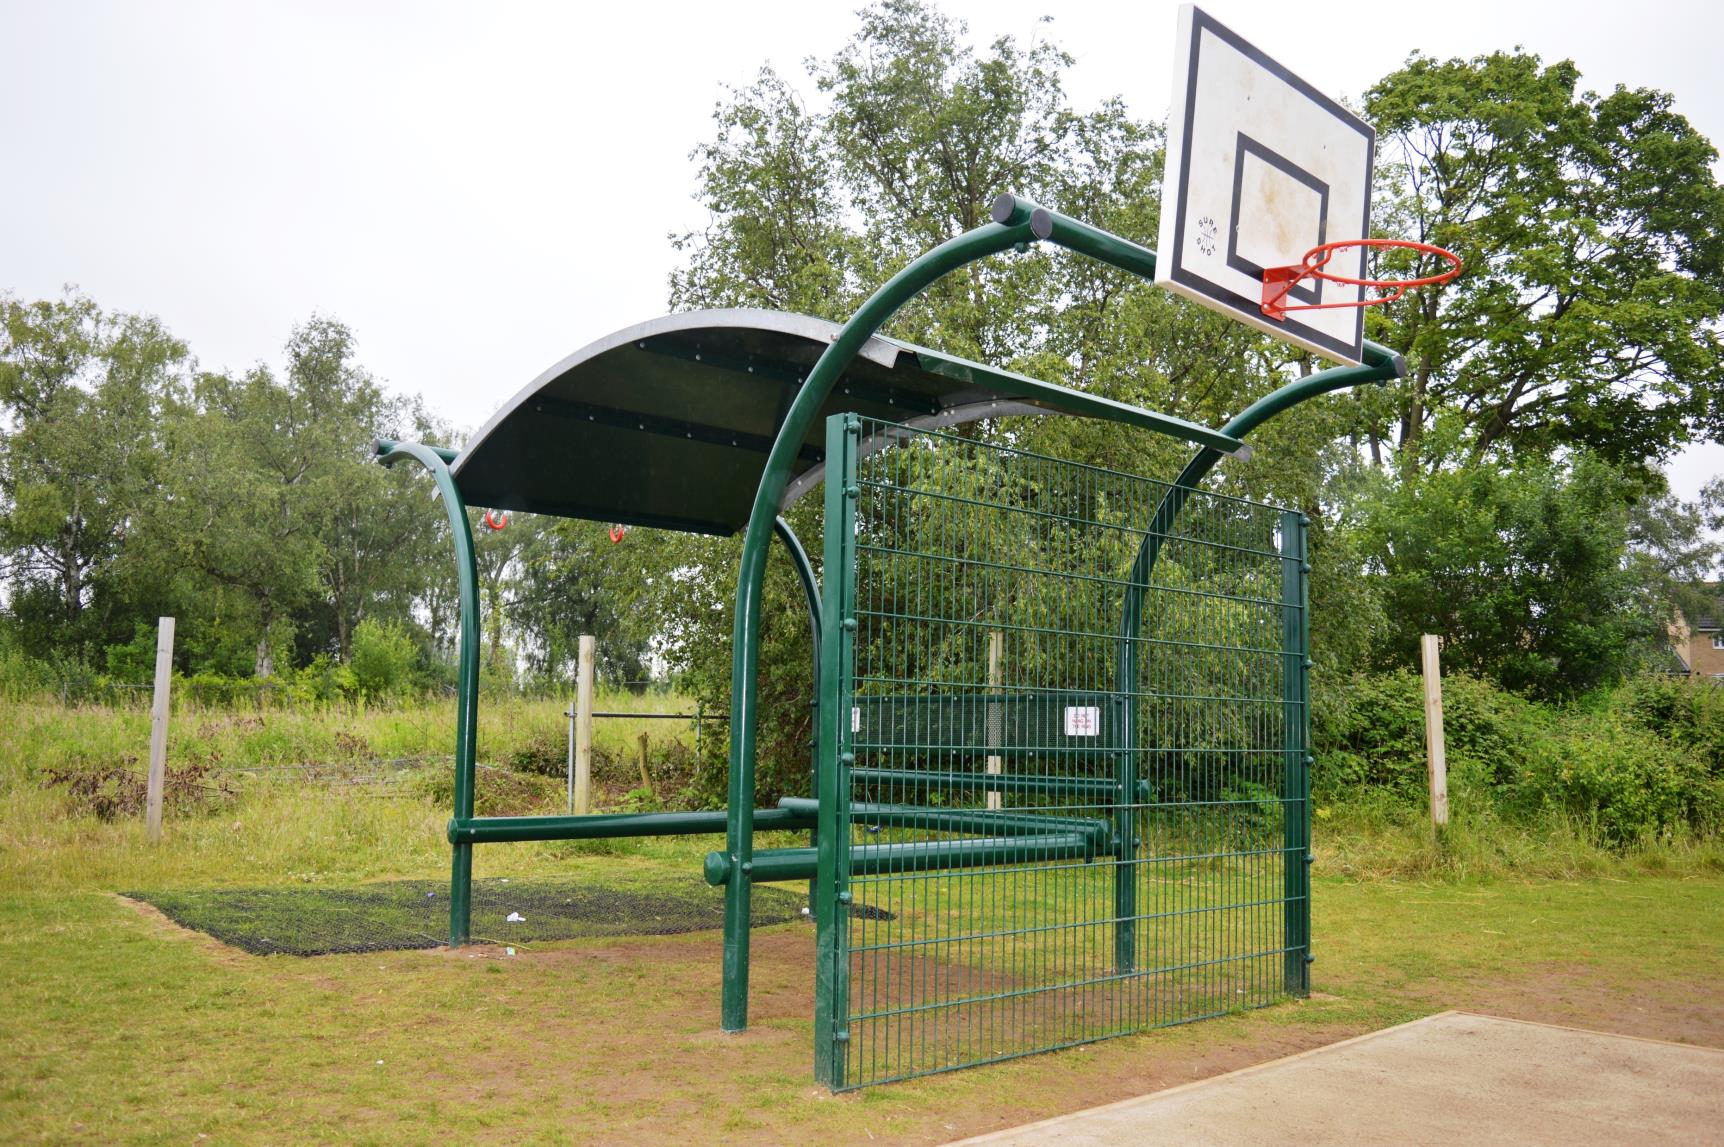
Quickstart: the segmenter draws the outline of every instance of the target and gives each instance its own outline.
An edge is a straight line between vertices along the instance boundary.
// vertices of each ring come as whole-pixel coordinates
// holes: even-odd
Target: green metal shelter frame
[[[1199,449],[1158,505],[1132,569],[1119,632],[1133,633],[1163,541],[1204,478],[1224,457],[1250,455],[1243,438],[1273,416],[1321,394],[1404,375],[1403,357],[1367,340],[1363,365],[1326,369],[1290,383],[1254,403],[1217,430],[880,336],[876,332],[905,304],[947,274],[985,258],[1045,241],[1152,280],[1156,254],[1147,248],[1008,194],[993,202],[990,221],[926,252],[882,285],[843,326],[781,312],[738,310],[677,314],[617,332],[558,363],[504,404],[459,453],[380,439],[376,452],[386,466],[410,458],[431,472],[449,517],[459,575],[460,629],[454,814],[447,829],[452,851],[450,943],[469,941],[472,845],[491,842],[724,832],[726,847],[706,860],[707,879],[726,888],[721,1026],[735,1032],[747,1027],[752,883],[814,876],[813,858],[755,857],[756,830],[816,830],[822,809],[819,798],[756,809],[755,776],[762,593],[769,547],[778,536],[804,588],[814,646],[819,754],[834,752],[841,739],[831,694],[837,667],[822,655],[822,592],[805,550],[781,512],[827,477],[827,417],[843,413],[927,430],[1009,415],[1066,415],[1106,419],[1192,443]],[[723,812],[524,817],[474,816],[479,629],[470,505],[721,535],[743,534],[734,611],[728,806]],[[1138,643],[1122,641],[1118,680],[1131,680]],[[1129,927],[1118,954],[1129,961]]]

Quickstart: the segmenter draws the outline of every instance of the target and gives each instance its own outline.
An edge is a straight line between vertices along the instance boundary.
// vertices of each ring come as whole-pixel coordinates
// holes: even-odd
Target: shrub
[[[1518,786],[1524,802],[1557,811],[1593,829],[1604,842],[1615,845],[1633,844],[1686,827],[1706,830],[1715,827],[1719,812],[1719,791],[1699,758],[1642,729],[1631,726],[1608,714],[1571,718],[1561,736],[1547,743],[1530,761]]]
[[[1402,670],[1388,673],[1353,675],[1337,685],[1319,685],[1313,696],[1314,798],[1323,802],[1354,800],[1369,790],[1386,791],[1406,803],[1424,802],[1427,784],[1422,682],[1417,674]],[[1457,795],[1489,794],[1515,781],[1540,745],[1550,737],[1555,722],[1552,710],[1509,693],[1489,682],[1455,673],[1444,680],[1444,724],[1451,788]]]
[[[1664,674],[1648,674],[1630,681],[1615,697],[1617,707],[1636,725],[1700,756],[1714,776],[1724,774],[1724,688],[1709,680],[1700,680]]]
[[[417,651],[414,641],[405,628],[397,623],[366,620],[360,622],[354,632],[348,667],[359,690],[368,698],[383,699],[398,695],[409,688]]]

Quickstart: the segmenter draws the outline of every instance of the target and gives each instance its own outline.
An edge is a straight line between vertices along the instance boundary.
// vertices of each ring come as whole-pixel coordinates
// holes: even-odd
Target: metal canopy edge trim
[[[561,359],[512,396],[466,441],[450,471],[458,479],[465,462],[494,430],[543,389],[587,361],[629,343],[690,330],[732,328],[762,330],[802,337],[816,343],[830,343],[840,328],[837,324],[806,315],[755,308],[729,308],[672,313],[611,333]],[[860,356],[888,369],[894,368],[903,347],[876,337],[863,346]]]

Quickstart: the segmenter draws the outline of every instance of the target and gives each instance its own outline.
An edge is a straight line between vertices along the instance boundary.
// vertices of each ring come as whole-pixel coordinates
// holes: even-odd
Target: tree
[[[104,314],[91,299],[69,291],[61,300],[24,303],[0,295],[0,412],[6,429],[0,433],[0,545],[4,551],[13,613],[24,625],[27,650],[39,656],[57,652],[76,658],[109,638],[125,641],[132,624],[109,608],[92,619],[88,610],[100,600],[115,608],[125,595],[115,570],[160,457],[155,417],[182,381],[187,349],[152,318]]]
[[[1646,644],[1662,639],[1670,606],[1653,591],[1652,569],[1630,555],[1634,509],[1647,492],[1638,470],[1622,471],[1593,456],[1583,455],[1562,463],[1527,457],[1511,464],[1491,461],[1385,482],[1364,509],[1360,544],[1382,581],[1386,623],[1377,636],[1377,662],[1383,668],[1412,665],[1422,632],[1443,636],[1445,664],[1534,696],[1565,698],[1618,679]]]
[[[1393,439],[1403,467],[1427,469],[1445,462],[1423,445],[1435,417],[1452,411],[1467,432],[1450,443],[1474,461],[1502,449],[1539,455],[1574,446],[1621,465],[1664,458],[1690,437],[1724,430],[1724,194],[1712,172],[1717,153],[1660,91],[1620,88],[1606,96],[1577,91],[1580,73],[1569,61],[1544,67],[1537,56],[1518,52],[1442,62],[1416,55],[1369,91],[1364,110],[1380,131],[1377,227],[1384,233],[1448,246],[1466,258],[1467,272],[1448,285],[1424,289],[1372,313],[1373,336],[1407,352],[1411,369],[1392,404],[1361,405],[1373,449]],[[1393,258],[1382,261],[1390,274],[1408,274],[1413,265]]]
[[[184,593],[195,602],[239,611],[254,640],[253,673],[260,678],[273,675],[277,653],[291,647],[295,612],[317,597],[328,561],[330,524],[358,482],[363,490],[369,476],[362,476],[369,427],[380,403],[376,386],[354,364],[351,331],[334,320],[317,317],[295,330],[288,343],[286,379],[279,381],[262,365],[238,378],[209,373],[198,378],[191,403],[170,420],[164,494],[151,508],[156,563],[179,569]]]

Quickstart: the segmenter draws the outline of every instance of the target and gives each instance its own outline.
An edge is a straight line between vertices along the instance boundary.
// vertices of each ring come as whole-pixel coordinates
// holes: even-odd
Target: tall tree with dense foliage
[[[106,314],[90,299],[70,292],[61,299],[25,303],[0,295],[0,542],[11,610],[30,652],[78,657],[109,639],[130,637],[130,620],[119,615],[126,592],[116,576],[117,564],[136,527],[138,506],[152,495],[152,475],[161,458],[156,418],[183,379],[187,350],[153,319]]]
[[[1458,417],[1467,434],[1447,440],[1473,461],[1502,450],[1540,455],[1575,446],[1614,462],[1636,464],[1665,458],[1684,442],[1724,432],[1724,195],[1712,170],[1718,154],[1660,91],[1621,88],[1602,96],[1579,89],[1581,75],[1571,62],[1544,65],[1537,56],[1518,52],[1444,61],[1417,56],[1370,89],[1363,110],[1380,132],[1378,226],[1384,233],[1448,246],[1465,256],[1466,274],[1374,312],[1374,336],[1407,352],[1411,371],[1387,404],[1367,398],[1368,434],[1373,450],[1396,449],[1403,467],[1427,469],[1453,460],[1423,448],[1426,432],[1438,416]]]
[[[377,387],[353,362],[353,335],[337,321],[317,317],[295,331],[286,346],[287,370],[282,380],[262,365],[239,377],[208,373],[198,379],[191,402],[169,422],[163,496],[151,509],[156,560],[177,571],[187,600],[225,611],[225,624],[245,626],[253,638],[253,674],[272,676],[278,653],[292,648],[295,613],[318,595],[327,562],[330,525],[362,476],[371,426],[381,404]]]

